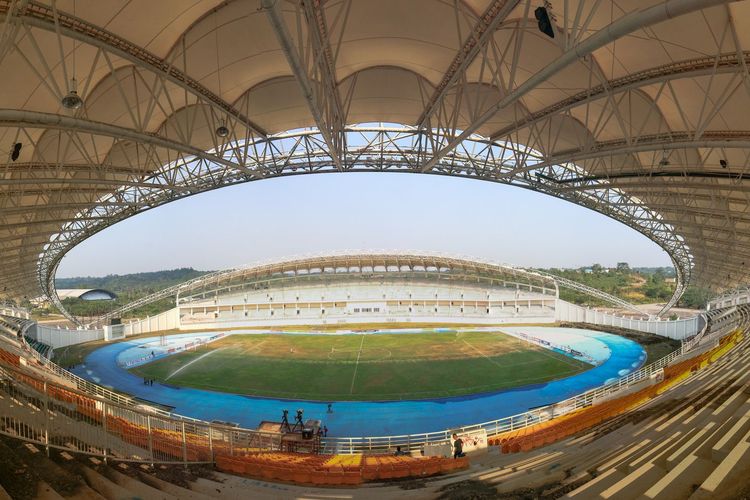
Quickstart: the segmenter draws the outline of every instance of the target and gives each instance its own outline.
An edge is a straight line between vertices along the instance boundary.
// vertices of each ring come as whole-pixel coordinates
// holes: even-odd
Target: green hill
[[[55,282],[57,289],[76,288],[101,288],[114,292],[118,297],[112,301],[85,301],[73,298],[64,299],[63,304],[68,311],[77,316],[87,317],[98,316],[133,301],[163,289],[211,272],[212,271],[199,271],[192,268],[179,268],[179,269],[118,275],[109,275],[102,277],[86,277],[58,278]],[[174,307],[173,295],[129,312],[124,317],[140,317],[154,315]]]

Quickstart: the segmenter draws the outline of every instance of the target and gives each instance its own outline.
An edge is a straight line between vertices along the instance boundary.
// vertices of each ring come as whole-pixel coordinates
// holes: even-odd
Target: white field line
[[[465,340],[463,339],[461,340],[468,346],[474,350],[487,360],[493,364],[500,367],[504,368],[507,366],[502,364],[501,364],[491,358],[484,353],[480,350]]]
[[[356,361],[352,380],[350,388],[350,394],[353,394],[353,390],[357,372],[359,360],[361,355],[365,335],[363,333]]]
[[[226,347],[210,351],[189,362],[183,366],[177,369],[165,378],[165,381],[176,375],[178,373],[191,365],[196,362],[214,353],[222,350],[228,348]]]

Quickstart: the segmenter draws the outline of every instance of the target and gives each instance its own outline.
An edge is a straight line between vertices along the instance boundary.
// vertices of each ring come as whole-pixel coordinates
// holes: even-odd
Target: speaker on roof
[[[13,146],[11,154],[11,160],[15,162],[19,157],[22,146],[22,142],[18,142],[13,145]]]
[[[535,11],[535,16],[538,21],[538,27],[541,32],[545,34],[551,38],[555,37],[554,31],[546,8],[544,7],[538,7]]]

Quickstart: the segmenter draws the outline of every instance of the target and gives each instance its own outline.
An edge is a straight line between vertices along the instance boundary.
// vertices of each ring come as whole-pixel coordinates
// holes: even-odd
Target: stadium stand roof
[[[384,0],[296,1],[272,0],[56,1],[0,0],[0,149],[4,154],[0,187],[0,290],[7,299],[48,294],[56,301],[53,278],[59,261],[73,246],[115,222],[174,199],[221,186],[282,175],[347,171],[398,171],[470,177],[537,190],[597,210],[647,235],[669,253],[678,271],[677,299],[688,280],[720,291],[749,281],[750,205],[745,177],[750,161],[750,81],[747,70],[750,46],[750,3],[715,0],[545,1],[552,26],[547,35],[538,29],[535,12],[543,2],[512,0]]]
[[[425,275],[434,274],[449,280],[451,275],[473,278],[520,279],[527,283],[556,290],[560,286],[582,292],[616,306],[644,316],[648,315],[633,304],[600,290],[539,270],[521,268],[471,257],[412,251],[379,251],[349,250],[336,253],[291,257],[260,262],[237,268],[212,272],[163,289],[123,305],[97,318],[95,322],[102,324],[127,312],[167,297],[176,296],[178,304],[184,300],[189,300],[193,294],[204,294],[208,291],[229,290],[243,283],[265,281],[275,277],[296,278],[330,275],[359,274],[381,276],[386,273],[403,272]],[[58,295],[62,298],[62,290],[58,290]]]

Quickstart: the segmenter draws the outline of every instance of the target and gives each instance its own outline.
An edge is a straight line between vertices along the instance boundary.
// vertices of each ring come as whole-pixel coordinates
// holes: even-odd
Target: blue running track
[[[163,385],[144,386],[142,379],[119,367],[116,362],[118,355],[129,349],[158,341],[158,337],[135,339],[108,345],[89,354],[84,364],[73,370],[76,374],[94,382],[123,391],[143,399],[174,407],[175,413],[205,420],[217,420],[235,422],[246,428],[255,428],[261,420],[279,421],[283,409],[289,409],[292,416],[298,407],[304,409],[305,417],[321,419],[329,429],[329,436],[383,436],[440,431],[454,427],[484,422],[524,412],[529,409],[559,401],[600,385],[639,368],[645,360],[646,354],[638,343],[616,335],[588,330],[546,327],[513,327],[502,330],[522,332],[560,344],[568,345],[597,359],[601,364],[583,373],[550,382],[490,393],[440,399],[375,402],[334,402],[332,414],[327,413],[327,402],[299,401],[254,397]],[[461,377],[461,373],[446,373],[444,377]]]

